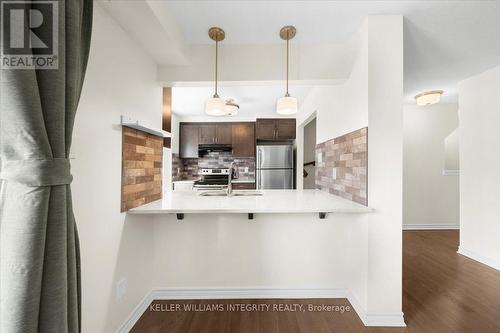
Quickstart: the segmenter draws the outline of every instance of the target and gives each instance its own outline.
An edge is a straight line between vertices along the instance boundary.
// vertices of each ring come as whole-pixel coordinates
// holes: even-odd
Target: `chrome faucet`
[[[233,176],[235,176],[237,175],[237,171],[236,167],[235,162],[231,162],[228,172],[228,178],[227,195],[228,197],[232,196],[233,189],[232,188],[232,184]]]

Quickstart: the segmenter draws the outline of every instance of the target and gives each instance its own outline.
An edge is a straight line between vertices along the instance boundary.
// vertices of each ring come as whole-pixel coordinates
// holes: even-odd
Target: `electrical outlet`
[[[332,171],[332,179],[336,179],[337,178],[336,175],[336,168],[333,168]]]
[[[118,301],[123,299],[125,296],[127,292],[127,279],[124,277],[117,282],[116,287],[116,298]]]
[[[245,167],[244,170],[245,173],[248,173],[249,172],[249,168],[247,167]]]
[[[317,155],[317,159],[318,163],[322,163],[322,153],[318,153]]]

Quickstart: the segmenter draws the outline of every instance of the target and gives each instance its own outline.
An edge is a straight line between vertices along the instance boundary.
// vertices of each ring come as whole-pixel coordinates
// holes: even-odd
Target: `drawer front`
[[[234,190],[244,190],[249,189],[247,190],[254,189],[255,189],[255,183],[233,183],[232,185]]]

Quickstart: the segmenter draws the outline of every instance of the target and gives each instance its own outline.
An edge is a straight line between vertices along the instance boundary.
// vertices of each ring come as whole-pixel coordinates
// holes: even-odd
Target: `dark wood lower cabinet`
[[[252,183],[233,183],[232,186],[234,190],[248,190],[255,189],[255,184],[254,182]]]

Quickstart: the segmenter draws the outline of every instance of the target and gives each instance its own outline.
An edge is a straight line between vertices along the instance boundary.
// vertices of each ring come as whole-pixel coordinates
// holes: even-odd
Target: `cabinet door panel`
[[[217,124],[216,127],[216,143],[219,144],[231,144],[232,142],[232,125],[230,124]]]
[[[198,150],[199,126],[195,124],[184,124],[180,123],[180,158],[198,158]]]
[[[256,124],[256,136],[258,140],[271,140],[275,139],[276,127],[276,123],[275,119],[257,119]]]
[[[276,137],[277,140],[292,140],[296,138],[296,120],[291,118],[289,119],[281,119],[277,120],[277,124]]]
[[[216,125],[214,124],[202,124],[198,126],[200,126],[199,135],[199,143],[202,144],[213,144],[215,143],[216,133]]]
[[[255,157],[255,127],[254,123],[242,123],[236,124],[236,123],[232,125],[232,136],[233,156],[238,157]]]

